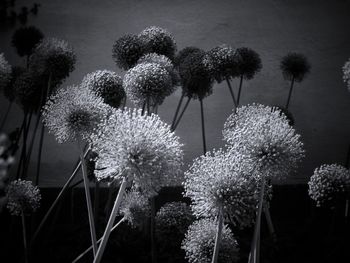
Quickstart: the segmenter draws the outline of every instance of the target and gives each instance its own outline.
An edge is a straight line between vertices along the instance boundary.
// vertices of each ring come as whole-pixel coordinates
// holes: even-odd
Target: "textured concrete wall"
[[[350,56],[350,1],[296,0],[228,0],[224,1],[196,0],[151,1],[141,0],[124,1],[92,0],[71,1],[67,0],[44,0],[38,17],[30,20],[30,24],[36,25],[48,36],[66,39],[75,49],[78,59],[76,69],[63,85],[78,84],[86,73],[99,69],[111,69],[123,74],[114,64],[111,55],[111,47],[116,39],[126,33],[137,33],[147,26],[155,25],[167,28],[175,36],[179,49],[192,45],[208,50],[218,44],[226,43],[236,47],[246,46],[254,49],[262,56],[263,68],[256,78],[243,84],[242,104],[257,102],[272,105],[285,103],[288,91],[288,84],[283,80],[279,67],[279,59],[289,51],[302,52],[308,57],[312,65],[311,73],[301,85],[296,84],[290,108],[296,120],[296,128],[302,136],[307,152],[307,156],[299,171],[288,182],[303,183],[307,181],[314,168],[323,163],[344,162],[350,138],[350,124],[349,120],[350,108],[350,95],[342,81],[341,67]],[[52,136],[47,136],[44,151],[42,185],[60,185],[68,175],[77,157],[75,146],[70,144],[60,145],[55,142]],[[232,102],[226,86],[215,84],[213,95],[204,101],[208,149],[223,147],[221,132],[225,120],[232,111]],[[190,106],[176,132],[185,144],[186,164],[202,153],[199,101],[193,101]],[[10,45],[10,38],[14,29],[0,28],[0,52],[5,52],[8,59],[12,64],[23,63],[15,54]],[[160,117],[167,122],[171,121],[179,98],[181,94],[179,90],[168,98],[159,110]],[[21,122],[22,116],[18,109],[12,112],[11,120],[5,129],[10,130]],[[6,101],[1,97],[0,102],[1,113],[6,107]],[[237,88],[238,80],[232,84]]]

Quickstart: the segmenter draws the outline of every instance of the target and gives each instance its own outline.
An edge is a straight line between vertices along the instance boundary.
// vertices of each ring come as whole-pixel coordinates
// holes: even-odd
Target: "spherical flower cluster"
[[[13,90],[16,102],[25,112],[33,111],[35,112],[41,109],[41,101],[46,89],[46,83],[44,83],[44,79],[39,76],[36,72],[30,69],[27,69],[20,73],[14,81],[13,86]]]
[[[28,215],[34,212],[38,209],[40,205],[41,195],[38,187],[34,186],[31,181],[27,181],[19,179],[11,182],[8,186],[6,191],[8,200],[7,207],[12,215],[16,215],[17,216],[22,214]]]
[[[172,35],[166,30],[162,28],[154,26],[152,26],[143,30],[139,35],[140,38],[143,42],[145,46],[145,50],[149,53],[156,53],[162,55],[164,55],[171,59],[173,59],[174,58],[177,47],[176,48],[176,43]]]
[[[350,58],[344,65],[342,69],[343,71],[343,79],[346,84],[347,84],[349,90],[350,88]]]
[[[113,58],[118,67],[123,68],[121,69],[127,70],[135,66],[140,57],[145,53],[145,49],[143,41],[136,35],[125,35],[118,39],[113,46],[112,55]]]
[[[158,239],[163,240],[167,240],[171,237],[174,240],[173,236],[179,237],[177,241],[179,241],[183,239],[186,232],[188,228],[193,222],[195,218],[191,210],[190,206],[183,202],[170,202],[163,205],[157,213],[155,218],[156,226],[156,232]]]
[[[309,188],[308,192],[310,197],[316,202],[317,206],[324,206],[322,205],[332,206],[336,205],[337,201],[348,198],[350,197],[350,174],[349,170],[344,167],[340,165],[334,164],[329,165],[322,165],[314,170],[314,174],[312,175],[308,184]]]
[[[85,87],[90,89],[98,95],[102,97],[105,103],[115,108],[117,108],[120,106],[126,95],[123,87],[123,83],[122,78],[112,71],[106,70],[98,70],[88,74],[83,78],[81,86]]]
[[[33,53],[30,58],[30,66],[34,68],[40,75],[45,75],[49,77],[51,76],[51,81],[56,85],[66,78],[74,70],[76,59],[75,53],[66,41],[54,38],[44,38],[36,47]]]
[[[183,154],[182,145],[179,141],[179,138],[170,130],[170,126],[162,121],[158,116],[153,114],[149,116],[143,115],[141,109],[137,110],[125,109],[124,111],[116,110],[102,123],[96,133],[92,135],[93,149],[98,153],[96,176],[100,180],[109,177],[119,179],[125,177],[133,181],[136,188],[140,190],[143,195],[150,196],[154,195],[164,186],[171,185],[173,181],[177,181],[180,174],[183,161]]]
[[[200,219],[202,220],[195,221],[189,228],[184,240],[182,244],[182,249],[184,249],[186,254],[186,259],[191,263],[210,263],[211,261],[214,250],[216,233],[217,227],[217,222],[213,219]],[[221,240],[220,244],[218,258],[218,262],[238,262],[239,256],[239,251],[238,244],[231,231],[228,227],[229,226],[223,225]]]
[[[311,66],[308,61],[306,57],[302,54],[291,52],[282,58],[280,66],[281,69],[284,77],[287,80],[293,80],[297,82],[301,82],[304,78],[310,71]]]
[[[150,104],[148,105],[154,106],[162,103],[165,97],[173,91],[172,79],[167,69],[161,65],[157,63],[142,63],[137,65],[126,73],[124,77],[124,88],[126,92],[128,97],[134,103],[140,107],[146,102]]]
[[[185,192],[185,196],[190,197],[192,201],[192,208],[194,213],[198,218],[205,217],[217,218],[220,210],[222,210],[225,219],[235,225],[242,228],[249,225],[253,222],[255,215],[255,209],[258,200],[257,185],[256,181],[252,175],[253,171],[253,167],[245,161],[244,157],[237,154],[232,154],[232,152],[226,152],[219,150],[212,153],[208,152],[207,154],[196,159],[188,171],[185,172],[185,180],[184,184]]]
[[[191,53],[190,51],[183,59],[182,63],[179,64],[179,72],[181,79],[182,84],[183,92],[186,96],[195,99],[202,99],[208,96],[212,93],[213,80],[209,70],[205,64],[203,60],[204,60],[205,52],[202,50],[195,51],[193,49]]]
[[[243,48],[238,48],[236,51],[237,59],[236,57],[237,75],[240,76],[244,76],[242,77],[248,80],[253,78],[255,74],[259,72],[262,68],[262,63],[259,54],[250,48],[242,47]]]
[[[259,104],[252,104],[254,105],[243,106],[237,109],[237,111],[230,115],[225,123],[223,133],[225,139],[231,146],[234,150],[240,152],[247,160],[251,161],[253,166],[255,167],[256,175],[268,178],[274,177],[277,178],[284,178],[294,169],[295,169],[304,156],[303,144],[300,140],[300,135],[296,134],[295,130],[290,126],[286,116],[276,108]]]
[[[102,99],[94,94],[91,90],[82,88],[78,86],[72,86],[59,89],[55,95],[51,96],[44,107],[43,114],[43,121],[50,133],[54,135],[59,143],[80,138],[84,139],[88,139],[94,129],[97,127],[98,123],[105,119],[110,109],[108,105],[103,103]]]
[[[12,38],[12,44],[16,49],[19,56],[27,56],[31,55],[36,45],[42,40],[44,36],[42,32],[37,28],[33,26],[28,26],[30,27],[22,27],[16,30],[13,35]]]
[[[293,126],[295,122],[294,118],[292,114],[289,110],[284,107],[280,106],[274,106],[274,107],[282,113],[280,114],[284,114],[286,117],[290,126]]]
[[[226,79],[230,79],[236,77],[237,73],[237,69],[236,54],[235,50],[229,46],[224,44],[216,47],[207,52],[204,58],[204,64],[207,66],[215,80],[219,83]]]
[[[0,92],[4,91],[9,84],[11,80],[11,72],[12,72],[10,64],[9,64],[5,58],[3,53],[0,53]]]
[[[133,189],[124,194],[124,196],[120,206],[119,212],[132,227],[141,227],[145,220],[150,216],[150,212],[151,208],[150,207],[149,200],[138,191]]]

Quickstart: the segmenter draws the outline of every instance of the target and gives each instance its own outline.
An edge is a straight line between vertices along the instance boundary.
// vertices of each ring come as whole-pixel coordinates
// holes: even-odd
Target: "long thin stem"
[[[241,75],[240,78],[239,89],[237,99],[237,108],[239,106],[241,94],[242,87],[243,81],[243,75]]]
[[[274,242],[275,241],[276,243],[276,234],[272,220],[270,212],[270,210],[266,204],[264,205],[263,206],[263,211],[265,215],[266,220],[270,234]]]
[[[235,109],[237,106],[237,104],[234,94],[231,84],[228,78],[226,78],[226,81],[231,95],[234,105]]]
[[[61,200],[69,186],[77,174],[81,167],[81,161],[79,161],[70,177],[69,178],[64,185],[54,201],[44,216],[34,234],[31,240],[31,245],[33,245],[33,244],[44,225],[47,220],[51,214],[53,210],[56,206],[59,201]],[[91,148],[88,148],[85,153],[84,155],[84,159],[86,157],[90,149]]]
[[[157,261],[156,249],[155,234],[155,197],[152,197],[151,200],[151,219],[150,217],[151,223],[150,229],[151,233],[151,255],[152,263],[156,263]]]
[[[93,248],[91,245],[89,248],[88,248],[76,258],[72,261],[72,263],[76,263],[77,262]],[[121,223],[125,221],[125,218],[123,218],[116,224],[115,224],[111,230],[112,233]],[[102,241],[102,237],[97,241],[97,245],[98,244]]]
[[[95,184],[94,201],[94,215],[95,223],[96,225],[98,221],[99,205],[100,189],[100,182],[96,180]]]
[[[28,252],[27,239],[27,235],[25,219],[24,213],[23,212],[21,213],[22,225],[23,237],[24,253],[25,262],[27,263],[28,261]]]
[[[22,164],[25,158],[26,147],[26,143],[27,125],[27,119],[28,113],[26,112],[24,113],[23,126],[23,142],[22,149],[21,153],[20,158],[17,169],[17,174],[16,178],[19,179],[21,174],[21,172]]]
[[[183,101],[185,95],[184,94],[183,92],[178,103],[174,116],[172,122],[172,123],[171,127],[172,129],[175,124],[177,117]]]
[[[125,94],[125,98],[123,100],[122,108],[123,112],[126,106],[126,102],[127,98]]]
[[[106,222],[108,217],[109,219],[110,214],[112,201],[112,197],[114,192],[114,182],[111,182],[108,187],[108,196],[104,211],[105,211],[106,220]]]
[[[126,178],[123,178],[118,194],[116,199],[110,216],[104,233],[102,239],[101,243],[99,247],[96,255],[94,259],[93,263],[97,263],[101,262],[102,257],[108,241],[111,231],[113,225],[120,205],[126,188],[127,182]]]
[[[188,97],[188,98],[184,107],[180,114],[180,115],[177,120],[174,126],[172,127],[172,131],[174,131],[177,127],[181,120],[188,106],[191,99],[191,97]]]
[[[0,126],[0,131],[2,131],[4,126],[6,122],[10,111],[13,103],[14,102],[10,101],[5,114],[2,119]]]
[[[87,206],[89,222],[90,230],[91,240],[93,247],[93,252],[95,256],[97,251],[96,239],[96,235],[95,224],[93,216],[93,210],[91,200],[90,190],[88,177],[87,176],[87,169],[85,160],[84,155],[84,151],[80,142],[79,141],[81,139],[78,139],[78,144],[80,150],[80,154],[82,173],[84,181],[85,194]]]
[[[203,100],[201,99],[199,99],[200,103],[201,115],[202,133],[203,146],[203,150],[204,154],[205,154],[207,150],[206,145],[205,128],[204,116],[203,105]]]
[[[219,212],[218,219],[217,233],[216,233],[214,249],[212,260],[211,262],[213,263],[217,263],[218,262],[218,258],[220,246],[221,239],[223,226],[223,214],[222,207]]]
[[[142,114],[143,116],[145,111],[146,105],[146,101],[144,101],[142,108],[141,116]]]
[[[258,244],[260,236],[261,221],[261,217],[263,204],[264,195],[265,187],[265,180],[263,177],[260,190],[259,201],[257,209],[256,219],[255,223],[254,232],[253,238],[251,246],[251,249],[248,262],[251,263],[259,263],[259,255],[260,253]]]
[[[294,76],[291,81],[290,89],[289,92],[287,101],[286,106],[285,108],[288,109],[292,93],[294,84]]]

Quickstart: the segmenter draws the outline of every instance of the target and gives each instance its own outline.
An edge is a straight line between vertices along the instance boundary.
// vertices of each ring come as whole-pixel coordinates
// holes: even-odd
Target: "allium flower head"
[[[127,70],[135,66],[140,57],[145,53],[145,49],[143,41],[141,40],[139,36],[135,35],[125,35],[118,39],[113,46],[112,55],[113,58],[118,67],[123,68],[121,69]]]
[[[124,194],[124,196],[120,206],[119,213],[124,216],[125,220],[133,227],[140,227],[150,215],[151,208],[150,207],[149,200],[138,191],[133,189]]]
[[[145,46],[147,53],[156,53],[162,55],[164,55],[171,59],[173,59],[174,58],[177,47],[176,48],[176,43],[172,35],[166,30],[162,28],[154,26],[152,26],[143,30],[139,35],[140,38],[143,42]]]
[[[248,80],[253,78],[255,74],[259,72],[262,68],[262,63],[260,57],[258,53],[251,49],[246,47],[241,47],[243,48],[238,48],[236,51],[237,56],[236,60],[237,66],[237,73],[239,76],[243,76],[244,78]]]
[[[173,90],[172,78],[167,69],[163,66],[157,63],[142,63],[137,65],[126,73],[124,77],[124,87],[128,97],[135,104],[141,107],[144,102],[148,101],[153,106],[157,104],[161,104],[164,99],[167,95],[171,94]]]
[[[350,89],[350,58],[344,65],[342,69],[343,71],[343,78],[344,82],[347,84],[349,91]]]
[[[22,27],[16,30],[13,35],[12,38],[12,44],[16,49],[19,56],[28,56],[32,54],[33,50],[38,43],[42,40],[44,36],[42,32],[37,28],[33,26],[28,26],[30,27]]]
[[[90,89],[98,95],[102,97],[105,103],[115,108],[117,108],[120,106],[126,95],[123,87],[123,83],[122,78],[112,71],[106,70],[97,70],[97,71],[87,74],[82,81],[81,87],[85,87]]]
[[[127,109],[123,111],[116,110],[100,125],[100,129],[92,136],[92,140],[94,147],[99,156],[96,163],[96,177],[100,180],[109,177],[119,179],[126,177],[133,181],[136,188],[141,190],[143,195],[150,196],[155,194],[164,186],[171,185],[173,181],[177,180],[180,173],[183,160],[183,154],[182,145],[179,141],[179,138],[170,130],[170,126],[162,121],[157,115],[153,114],[149,116],[141,114],[141,110],[135,110]]]
[[[202,50],[196,47],[190,46],[185,48],[184,48],[178,52],[179,53],[175,56],[174,63],[175,66],[178,67],[182,64],[187,57],[189,55],[193,53],[199,52],[203,51]]]
[[[321,206],[325,205],[333,207],[341,200],[345,200],[345,199],[350,197],[350,174],[349,170],[344,167],[340,165],[334,164],[329,165],[322,165],[315,169],[314,174],[312,175],[308,184],[309,186],[309,196],[316,202],[317,206]]]
[[[173,89],[169,89],[169,95],[173,92],[175,91],[176,87],[180,85],[180,77],[177,71],[174,67],[174,65],[172,61],[167,57],[163,55],[160,55],[156,53],[150,53],[143,56],[138,60],[138,64],[143,63],[157,63],[162,66],[169,72],[170,76],[171,76]]]
[[[182,240],[188,228],[193,222],[195,218],[191,210],[190,206],[183,202],[170,202],[163,205],[157,213],[155,218],[156,224],[156,233],[159,238],[164,240],[169,238],[170,236],[175,235],[180,236]]]
[[[91,90],[82,88],[78,86],[72,86],[59,89],[55,94],[51,96],[44,107],[43,114],[43,121],[50,133],[54,135],[59,143],[60,143],[70,140],[74,140],[80,137],[83,139],[88,139],[92,132],[102,120],[106,118],[110,108],[107,104],[103,103],[102,99],[94,94]]]
[[[219,83],[226,79],[230,79],[236,77],[237,73],[237,61],[236,54],[235,50],[231,47],[227,45],[223,44],[214,48],[207,52],[204,58],[204,62],[217,82]]]
[[[231,146],[234,149],[251,161],[258,176],[281,178],[287,177],[291,170],[295,169],[304,156],[303,144],[300,140],[300,135],[296,134],[295,130],[290,126],[286,116],[274,107],[265,106],[260,104],[252,104],[254,105],[243,106],[237,109],[237,111],[230,115],[225,123],[223,133],[225,139]]]
[[[5,58],[3,53],[0,53],[0,92],[3,92],[9,84],[11,80],[11,74],[12,70],[10,65]]]
[[[44,38],[36,47],[33,53],[30,58],[30,66],[35,68],[36,71],[47,76],[51,75],[53,83],[59,83],[67,77],[73,71],[75,66],[76,58],[75,54],[73,50],[66,41],[54,38]]]
[[[189,228],[184,240],[183,239],[182,247],[185,251],[186,255],[186,259],[191,263],[210,263],[213,255],[215,243],[215,239],[217,227],[217,222],[213,219],[200,219],[202,220],[195,221]],[[238,262],[239,256],[239,251],[238,244],[231,231],[226,224],[223,227],[218,257],[218,262]]]
[[[7,207],[12,215],[20,215],[23,213],[27,216],[38,209],[40,205],[41,195],[38,187],[34,186],[31,181],[27,181],[19,179],[20,180],[15,180],[11,182],[8,186],[6,191],[8,200]]]
[[[211,76],[210,72],[208,68],[204,62],[205,52],[201,50],[192,52],[185,57],[182,62],[179,66],[179,72],[181,79],[182,84],[183,92],[187,97],[202,99],[208,96],[212,93],[213,80]]]
[[[194,213],[198,218],[205,217],[217,218],[220,209],[222,209],[225,219],[230,222],[239,227],[249,226],[253,222],[255,214],[255,210],[258,198],[256,181],[251,175],[253,171],[253,167],[245,161],[244,157],[237,154],[233,154],[219,150],[212,153],[208,153],[196,159],[188,171],[185,172],[185,180],[184,185],[185,191],[184,195],[192,199],[192,208]]]
[[[286,80],[290,80],[294,79],[294,81],[299,82],[301,82],[304,78],[310,71],[311,66],[308,61],[306,57],[302,54],[291,52],[282,58],[280,66],[281,69],[284,77]]]

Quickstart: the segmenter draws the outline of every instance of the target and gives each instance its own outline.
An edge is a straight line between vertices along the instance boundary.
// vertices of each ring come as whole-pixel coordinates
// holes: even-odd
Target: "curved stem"
[[[72,261],[72,263],[76,263],[77,262],[93,248],[91,245],[89,248],[88,248],[76,258]],[[115,224],[111,230],[111,232],[115,230],[121,223],[125,221],[125,218],[123,218],[116,224]],[[100,238],[97,242],[98,245],[102,240],[102,238]]]
[[[94,259],[93,263],[97,263],[101,262],[102,257],[108,241],[111,231],[113,225],[120,205],[126,188],[127,182],[126,178],[123,178],[118,194],[116,199],[110,216],[104,233],[102,239],[101,243],[99,247],[96,255]]]
[[[10,101],[5,114],[2,119],[0,126],[0,131],[2,131],[7,119],[13,103],[14,102]]]
[[[239,89],[237,99],[237,108],[239,105],[241,94],[242,87],[243,81],[243,75],[241,75],[240,80]]]
[[[235,108],[237,107],[237,103],[235,98],[231,84],[228,78],[226,78],[226,81],[231,95]]]
[[[78,139],[78,144],[80,151],[80,155],[81,165],[84,183],[86,201],[87,205],[88,215],[90,230],[91,240],[93,248],[93,252],[95,256],[96,254],[97,249],[96,240],[96,235],[95,224],[93,216],[93,210],[91,200],[90,190],[88,177],[87,176],[87,169],[85,160],[84,155],[84,151],[80,142],[80,139]]]
[[[184,97],[184,93],[182,93],[182,94],[179,101],[176,109],[175,114],[172,121],[171,127],[172,129],[175,124],[177,117],[183,101]]]
[[[39,144],[38,153],[37,163],[36,170],[35,184],[37,185],[39,184],[39,180],[41,164],[41,160],[43,144],[44,142],[45,128],[44,124],[42,124],[40,134]]]
[[[286,109],[288,109],[292,93],[294,84],[294,76],[291,81],[290,89],[289,92],[287,101],[286,105]]]
[[[202,131],[203,148],[203,150],[204,154],[205,154],[207,150],[206,145],[205,128],[204,116],[203,105],[203,101],[202,99],[198,100],[200,101],[201,117]]]
[[[212,260],[211,262],[213,263],[217,263],[218,262],[218,258],[220,246],[221,236],[222,236],[223,222],[223,213],[222,208],[220,208],[218,216],[218,220],[217,233],[216,233],[214,249]]]
[[[26,112],[24,113],[23,126],[23,143],[20,158],[17,169],[17,172],[16,179],[19,179],[21,174],[21,170],[23,161],[25,157],[26,148],[26,144],[25,139],[26,141],[27,127],[27,117],[28,113]]]
[[[174,126],[173,126],[171,130],[174,131],[177,127],[181,120],[183,116],[183,115],[187,108],[191,99],[191,97],[188,97],[188,100],[187,100],[185,105],[181,113],[180,114],[180,115]]]

